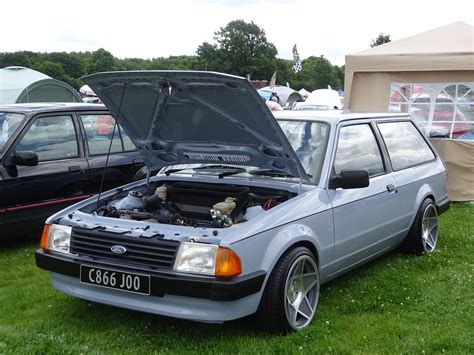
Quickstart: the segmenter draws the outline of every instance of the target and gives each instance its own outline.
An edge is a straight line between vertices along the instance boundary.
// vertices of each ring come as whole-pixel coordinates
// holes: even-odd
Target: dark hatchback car
[[[40,231],[46,217],[73,203],[97,193],[100,186],[112,134],[113,140],[104,182],[103,190],[131,182],[139,169],[143,167],[143,159],[130,139],[118,125],[114,130],[114,119],[103,105],[87,104],[25,104],[0,106],[0,240],[16,236]]]

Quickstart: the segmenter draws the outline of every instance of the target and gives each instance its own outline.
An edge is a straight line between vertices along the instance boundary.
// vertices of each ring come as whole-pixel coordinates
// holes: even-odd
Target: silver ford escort
[[[436,247],[439,233],[438,216],[450,206],[446,191],[446,169],[436,152],[406,114],[281,111],[274,117],[250,83],[243,78],[211,72],[136,71],[93,74],[83,79],[104,102],[142,153],[149,169],[162,169],[158,175],[89,198],[50,217],[46,222],[36,259],[37,267],[50,271],[53,286],[64,293],[87,300],[152,313],[206,322],[224,322],[255,313],[267,328],[281,330],[300,329],[309,325],[315,316],[322,284],[398,246],[414,254],[431,253]]]

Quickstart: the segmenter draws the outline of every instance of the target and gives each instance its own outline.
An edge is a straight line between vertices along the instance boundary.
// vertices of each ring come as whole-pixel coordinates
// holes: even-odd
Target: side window
[[[340,174],[342,170],[366,170],[370,176],[377,175],[385,171],[380,151],[371,128],[368,124],[360,124],[356,125],[346,126],[340,129],[339,138],[334,165],[335,174]]]
[[[122,144],[119,132],[117,128],[114,130],[115,119],[111,115],[103,114],[92,114],[88,115],[81,115],[81,118],[85,132],[90,155],[94,155],[107,154],[109,149],[110,141],[113,133],[114,135],[111,149],[111,153],[119,152],[123,151]]]
[[[136,147],[129,137],[123,129],[123,128],[119,126],[120,128],[120,132],[122,139],[125,152],[126,151],[132,151],[137,149]]]
[[[435,159],[435,155],[420,134],[416,129],[411,122],[406,121],[404,122],[395,122],[379,123],[378,126],[387,148],[394,171],[395,170],[399,170]]]
[[[46,161],[64,159],[78,157],[78,147],[76,133],[72,117],[65,114],[65,116],[61,116],[41,117],[35,120],[16,147],[16,152],[25,151],[32,151],[38,154],[39,161]]]

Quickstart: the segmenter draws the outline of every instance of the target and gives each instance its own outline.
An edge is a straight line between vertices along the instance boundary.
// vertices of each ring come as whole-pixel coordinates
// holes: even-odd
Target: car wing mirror
[[[15,165],[22,166],[34,166],[38,165],[38,161],[39,161],[37,153],[30,151],[24,151],[20,152],[16,152],[13,156],[13,162]]]
[[[330,181],[329,187],[332,189],[340,188],[345,189],[363,188],[369,186],[369,176],[367,171],[363,170],[342,170],[340,174],[333,176]]]

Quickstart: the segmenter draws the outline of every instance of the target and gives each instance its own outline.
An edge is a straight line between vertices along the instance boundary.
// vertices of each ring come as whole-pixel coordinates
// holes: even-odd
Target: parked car
[[[142,152],[147,165],[166,165],[164,169],[147,184],[141,181],[108,191],[99,199],[88,199],[57,213],[47,220],[36,257],[37,266],[49,271],[55,288],[74,297],[130,309],[205,322],[222,322],[257,313],[258,323],[270,329],[302,329],[314,319],[319,299],[320,285],[400,245],[410,252],[418,254],[434,252],[439,236],[438,215],[450,206],[446,191],[446,168],[435,151],[407,114],[282,111],[272,114],[246,79],[217,73],[152,71],[95,74],[84,79],[122,123],[124,129]]]
[[[418,108],[410,108],[409,113],[411,117],[415,123],[426,136],[430,138],[449,138],[450,130],[444,126],[434,123],[431,124],[431,126],[428,124],[427,119],[423,113],[423,111]]]
[[[316,111],[323,111],[333,109],[326,105],[306,104],[304,102],[302,103],[298,103],[298,104],[294,106],[293,110],[297,110]]]
[[[19,104],[0,107],[0,240],[24,234],[35,233],[40,234],[46,218],[52,214],[73,203],[93,195],[99,190],[111,136],[101,136],[96,127],[100,117],[107,117],[110,131],[113,131],[114,122],[104,105],[94,105],[82,104]],[[117,128],[115,134],[104,182],[104,188],[109,189],[132,181],[135,174],[143,165],[143,159],[132,142],[121,128]]]
[[[293,109],[298,109],[299,106],[304,106],[308,107],[313,106],[325,106],[329,109],[341,110],[343,106],[340,95],[339,95],[338,91],[330,89],[318,89],[311,92],[308,96],[304,102],[297,102]],[[306,109],[311,109],[310,107]]]
[[[452,138],[457,139],[468,131],[468,123],[465,116],[455,104],[452,98],[444,94],[439,94],[435,100],[433,113],[433,117],[429,135],[433,138]],[[431,99],[429,95],[425,93],[417,93],[419,94],[414,94],[413,101],[410,111],[416,112],[417,116],[422,115],[426,124],[429,118],[430,110],[430,105]],[[421,116],[417,121],[421,122]]]

